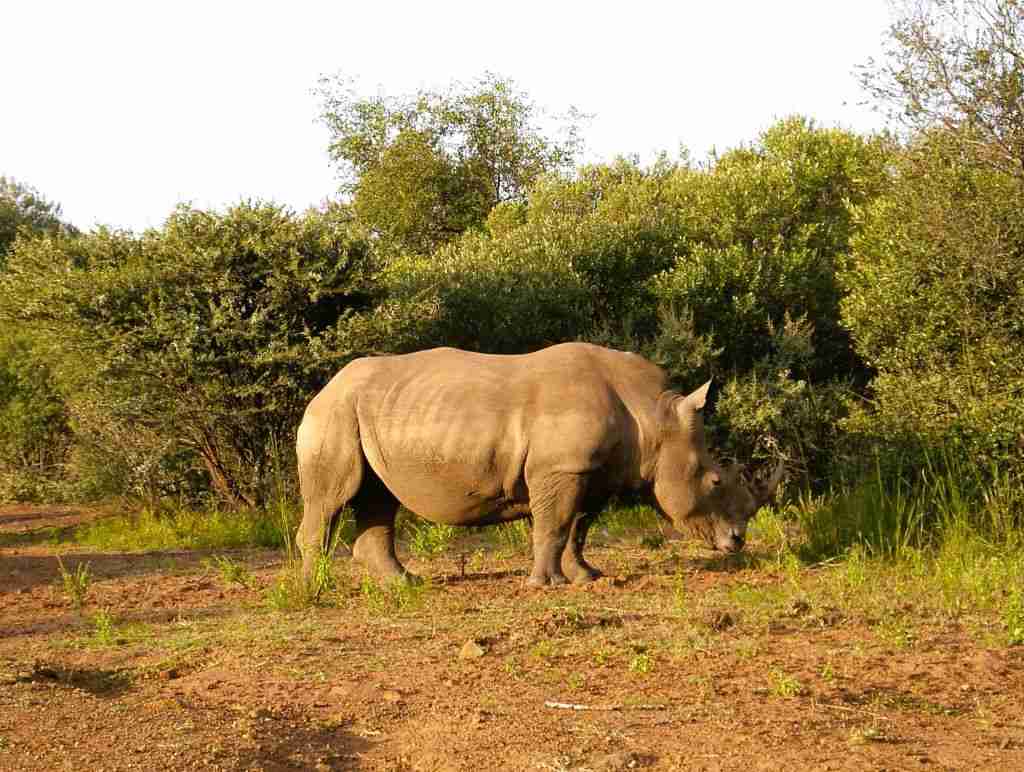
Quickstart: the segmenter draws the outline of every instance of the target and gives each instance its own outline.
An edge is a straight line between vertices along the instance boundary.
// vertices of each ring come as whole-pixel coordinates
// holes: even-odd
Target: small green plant
[[[835,671],[831,659],[822,665],[820,673],[822,680],[828,683],[832,683],[835,679]]]
[[[885,742],[887,737],[883,730],[873,725],[861,727],[855,727],[850,730],[849,737],[850,744],[861,745],[873,742]]]
[[[422,606],[430,584],[426,580],[403,578],[382,583],[369,576],[364,576],[360,585],[360,592],[367,606],[374,614],[382,616],[414,610]]]
[[[684,574],[681,570],[677,570],[673,578],[672,593],[674,610],[681,616],[685,616],[689,606]]]
[[[293,541],[294,522],[287,510],[282,508],[278,517],[277,526],[285,551],[285,562],[277,580],[266,592],[266,601],[274,610],[283,611],[307,608],[320,603],[337,588],[333,559],[338,546],[343,539],[344,523],[340,524],[332,531],[329,544],[322,547],[315,561],[313,570],[308,580],[303,571],[303,562]]]
[[[895,617],[890,617],[879,625],[877,631],[880,637],[895,648],[902,649],[906,648],[912,644],[915,640],[916,636],[913,630],[905,621]]]
[[[635,674],[645,675],[651,672],[654,667],[654,661],[650,654],[646,653],[638,653],[632,657],[629,663],[629,670]]]
[[[205,562],[207,566],[217,571],[226,584],[236,584],[244,588],[248,588],[254,579],[245,565],[227,556],[216,555]]]
[[[503,668],[505,672],[510,678],[517,679],[523,677],[523,670],[520,664],[516,660],[510,659],[505,661]]]
[[[76,565],[73,571],[68,571],[59,555],[57,559],[64,594],[66,595],[74,608],[78,609],[82,606],[92,580],[90,572],[90,563],[80,563]]]
[[[1011,646],[1019,646],[1024,645],[1024,592],[1019,585],[1011,591],[1003,610],[1003,616],[1007,634],[1007,643]]]
[[[110,646],[117,643],[117,631],[114,618],[108,609],[103,608],[97,611],[92,620],[93,628],[92,638],[94,643],[100,646]]]
[[[531,540],[530,528],[527,520],[519,520],[514,522],[498,524],[491,532],[493,536],[502,547],[513,553],[518,553],[528,550]]]
[[[331,563],[320,555],[310,582],[303,574],[301,561],[294,559],[287,561],[276,580],[267,591],[265,596],[268,605],[278,611],[285,611],[303,609],[324,602],[327,593],[335,588],[336,584],[331,568]]]
[[[749,637],[737,640],[734,647],[737,657],[742,660],[754,660],[760,653],[761,649],[761,645],[757,638]]]
[[[425,522],[417,522],[410,525],[409,548],[414,555],[426,559],[436,557],[446,551],[456,536],[456,528],[450,525]]]
[[[549,639],[542,639],[535,644],[531,651],[534,656],[539,659],[545,660],[553,658],[556,654],[557,650],[554,642]]]
[[[771,693],[779,697],[789,699],[798,696],[804,692],[804,688],[800,681],[793,677],[778,669],[773,669],[769,674],[769,684]]]
[[[646,549],[655,550],[663,548],[666,544],[666,540],[663,534],[659,532],[649,533],[643,535],[640,540],[640,545]]]

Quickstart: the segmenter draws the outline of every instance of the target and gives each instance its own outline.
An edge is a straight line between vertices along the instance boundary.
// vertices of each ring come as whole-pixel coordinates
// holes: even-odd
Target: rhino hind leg
[[[574,584],[580,584],[590,582],[602,576],[602,572],[588,563],[583,556],[583,549],[588,531],[597,516],[588,513],[576,516],[572,524],[568,539],[561,558],[561,567],[564,575]]]
[[[533,545],[534,561],[532,570],[526,583],[532,587],[557,586],[567,584],[569,580],[563,570],[563,555],[567,549],[586,482],[581,475],[558,475],[549,477],[538,483],[530,485],[530,502],[533,519]]]
[[[302,554],[303,574],[307,582],[311,580],[317,561],[329,545],[339,514],[350,502],[362,485],[366,463],[360,447],[358,425],[354,412],[343,407],[329,413],[325,419],[318,416],[304,418],[298,430],[297,447],[299,480],[304,506],[303,518],[296,535],[296,541]]]

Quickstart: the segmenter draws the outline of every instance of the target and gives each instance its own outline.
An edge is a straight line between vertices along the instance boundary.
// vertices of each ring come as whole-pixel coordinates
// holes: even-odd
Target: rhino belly
[[[378,473],[384,483],[404,507],[419,516],[432,521],[447,524],[468,526],[489,524],[518,519],[528,514],[528,503],[525,496],[507,496],[499,479],[483,479],[481,474],[472,474],[473,470],[454,464],[431,464],[418,461],[401,462],[392,459],[383,475]]]

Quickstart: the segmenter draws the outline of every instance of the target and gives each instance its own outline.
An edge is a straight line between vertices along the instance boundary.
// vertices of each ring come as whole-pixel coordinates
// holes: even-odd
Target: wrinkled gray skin
[[[748,520],[774,494],[782,469],[765,485],[745,482],[738,468],[722,469],[707,452],[701,413],[709,383],[686,397],[667,389],[664,371],[639,356],[582,343],[566,343],[523,356],[486,355],[447,348],[355,360],[339,372],[308,405],[297,435],[298,468],[305,513],[297,535],[307,578],[340,510],[349,504],[355,512],[357,534],[352,556],[381,579],[406,576],[394,550],[394,522],[399,503],[423,518],[439,523],[467,526],[508,522],[533,515],[534,564],[527,583],[536,586],[588,582],[600,575],[582,556],[589,523],[613,494],[643,492],[676,527],[699,533],[715,548],[735,553],[743,548]]]

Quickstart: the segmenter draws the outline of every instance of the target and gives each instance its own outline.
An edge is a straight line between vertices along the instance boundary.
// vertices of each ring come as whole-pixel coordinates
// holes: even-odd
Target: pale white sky
[[[518,0],[506,3],[373,0],[322,2],[191,1],[7,0],[0,15],[0,38],[5,60],[0,98],[0,173],[27,183],[63,206],[64,217],[83,229],[99,224],[136,229],[160,225],[178,202],[221,208],[247,197],[273,200],[301,209],[335,195],[337,180],[326,156],[327,132],[318,122],[318,101],[312,92],[321,74],[340,72],[357,77],[367,91],[399,94],[474,78],[487,70],[511,79],[539,103],[558,113],[571,105],[595,116],[586,130],[587,160],[609,160],[617,154],[636,153],[646,162],[660,149],[675,155],[681,143],[699,158],[714,144],[719,150],[752,140],[777,118],[799,111],[825,124],[863,130],[880,127],[881,119],[867,109],[852,70],[878,51],[888,19],[886,0],[738,0],[612,3]]]

